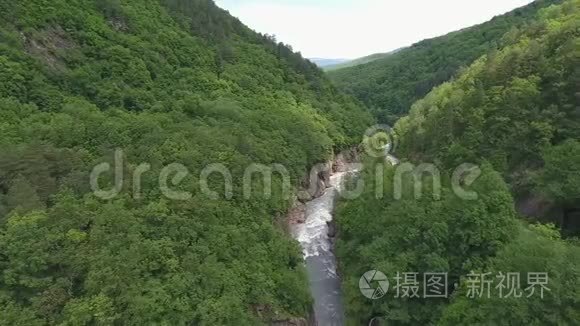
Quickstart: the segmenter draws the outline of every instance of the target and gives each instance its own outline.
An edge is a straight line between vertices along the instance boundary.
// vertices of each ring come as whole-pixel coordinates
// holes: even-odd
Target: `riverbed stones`
[[[305,204],[298,201],[296,202],[295,202],[293,206],[288,213],[288,220],[291,225],[300,224],[306,223],[305,222],[305,218],[306,206]]]

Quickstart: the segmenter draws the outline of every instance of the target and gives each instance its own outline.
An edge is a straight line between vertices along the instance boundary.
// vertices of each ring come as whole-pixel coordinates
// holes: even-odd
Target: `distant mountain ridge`
[[[362,64],[336,70],[330,69],[328,73],[339,88],[353,95],[370,107],[381,121],[393,123],[400,117],[405,115],[415,101],[423,97],[435,87],[449,80],[456,75],[461,68],[468,66],[478,58],[492,50],[497,49],[504,43],[504,35],[512,30],[516,31],[520,28],[533,23],[539,10],[548,6],[562,3],[562,0],[538,0],[530,4],[494,18],[487,22],[439,37],[421,41],[392,55],[384,57]]]
[[[375,61],[386,57],[396,53],[400,51],[405,48],[399,48],[399,49],[392,51],[384,53],[377,53],[373,54],[363,57],[331,65],[325,66],[324,69],[326,71],[331,71],[361,65]]]
[[[337,65],[350,61],[350,59],[338,59],[318,58],[310,58],[307,60],[309,60],[314,63],[321,68]]]

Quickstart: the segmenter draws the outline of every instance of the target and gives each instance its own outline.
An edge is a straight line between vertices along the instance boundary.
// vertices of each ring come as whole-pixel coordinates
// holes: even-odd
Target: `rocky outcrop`
[[[343,151],[336,155],[333,164],[333,172],[343,172],[348,171],[347,164],[351,163],[360,162],[360,150],[358,147],[349,150]]]
[[[59,26],[47,28],[41,31],[37,31],[33,33],[20,33],[24,41],[26,52],[33,57],[52,69],[61,71],[66,70],[65,60],[63,58],[65,52],[78,46],[67,33]]]
[[[337,229],[336,222],[333,220],[327,223],[328,227],[328,237],[332,239],[336,237],[337,231]]]
[[[120,32],[128,32],[129,30],[128,24],[127,23],[125,19],[120,17],[113,17],[108,20],[109,25],[117,31]]]
[[[305,318],[296,318],[298,317],[282,319],[278,320],[274,320],[270,322],[270,325],[275,326],[318,326],[313,311],[310,311]]]
[[[306,319],[302,318],[294,318],[290,319],[278,321],[275,321],[270,324],[273,326],[314,326],[314,324],[308,323],[310,322]]]
[[[309,313],[306,318],[292,317],[283,317],[279,316],[277,312],[273,310],[271,306],[267,305],[257,305],[253,307],[255,315],[257,316],[268,324],[274,326],[317,326],[312,313]]]
[[[552,223],[559,227],[564,235],[569,234],[574,235],[580,233],[580,207],[574,206],[565,206],[557,203],[537,194],[529,194],[525,196],[522,196],[516,200],[516,209],[519,214],[535,222],[539,222],[545,224]]]
[[[540,195],[530,194],[526,196],[522,196],[516,200],[515,208],[519,214],[532,220],[544,223],[554,223],[557,225],[562,226],[564,219],[564,210],[556,204]]]
[[[304,203],[308,202],[323,195],[325,191],[330,185],[330,177],[333,171],[334,161],[328,161],[328,162],[314,166],[307,176],[302,180],[300,188],[298,192],[298,200]]]
[[[287,220],[289,225],[304,223],[305,203],[320,197],[325,193],[326,189],[331,187],[331,177],[333,173],[339,172],[343,172],[348,170],[347,164],[360,161],[360,152],[358,147],[341,152],[325,163],[319,164],[313,167],[308,176],[303,179],[301,183],[300,188],[297,193],[297,197],[293,200],[292,207],[288,213]]]
[[[289,224],[300,224],[305,222],[306,205],[303,203],[299,201],[295,201],[293,205],[293,206],[288,213],[287,217]]]

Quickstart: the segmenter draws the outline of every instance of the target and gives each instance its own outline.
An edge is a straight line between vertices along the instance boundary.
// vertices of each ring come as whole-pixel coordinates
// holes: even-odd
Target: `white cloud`
[[[279,41],[292,45],[296,51],[301,51],[306,57],[340,58],[355,58],[378,52],[385,52],[409,45],[423,39],[433,37],[486,21],[495,16],[532,2],[531,0],[404,0],[359,0],[332,2],[326,0],[309,2],[286,0],[216,0],[217,4],[239,18],[248,26],[262,33],[275,34]]]

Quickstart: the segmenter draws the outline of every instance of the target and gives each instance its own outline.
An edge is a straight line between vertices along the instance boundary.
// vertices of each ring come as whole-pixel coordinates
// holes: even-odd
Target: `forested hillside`
[[[570,238],[565,225],[533,224],[518,220],[512,193],[538,194],[556,204],[572,209],[580,208],[580,125],[580,0],[566,0],[563,4],[541,10],[537,20],[526,27],[508,32],[502,48],[478,59],[455,80],[438,87],[414,105],[409,116],[400,120],[395,127],[398,140],[396,156],[405,163],[434,163],[441,175],[442,192],[434,191],[438,174],[424,174],[422,197],[417,195],[417,177],[422,178],[421,169],[401,176],[394,167],[384,168],[384,177],[374,171],[384,166],[383,162],[368,159],[363,177],[367,184],[365,194],[358,200],[342,202],[338,215],[340,238],[336,252],[341,265],[349,322],[357,326],[375,317],[388,325],[575,325],[580,324],[580,277],[578,273],[580,254],[577,238]],[[361,298],[357,281],[367,270],[379,270],[392,277],[400,273],[419,273],[417,288],[421,294],[427,285],[421,274],[437,272],[448,272],[449,299],[397,297],[393,277],[390,291],[384,298],[372,301]],[[461,184],[478,196],[469,200],[458,195],[453,185],[453,172],[464,163],[477,164],[482,172],[472,185],[462,179]],[[490,293],[482,284],[483,295],[470,297],[469,275],[489,273]],[[529,273],[547,273],[549,281],[543,298],[523,291],[534,285]],[[497,291],[507,284],[496,276],[517,273],[520,295],[502,296]],[[398,184],[403,186],[401,200],[395,200]],[[384,190],[384,197],[377,198],[377,188]]]
[[[382,122],[393,123],[399,118],[407,114],[411,105],[431,91],[433,87],[449,80],[459,72],[461,68],[469,66],[473,61],[490,51],[512,41],[518,32],[518,28],[527,28],[527,25],[533,24],[537,11],[550,5],[562,2],[562,0],[538,0],[529,5],[495,18],[488,22],[440,37],[422,41],[387,57],[358,66],[330,71],[329,75],[341,89],[354,95],[369,106]]]
[[[384,58],[401,50],[401,49],[386,53],[378,53],[359,58],[336,64],[331,65],[324,67],[324,71],[331,71],[361,65],[375,61]]]
[[[29,0],[25,1],[0,1],[0,214],[0,325],[253,325],[308,314],[311,304],[298,246],[275,225],[274,217],[283,214],[291,203],[283,195],[278,178],[271,197],[263,198],[257,181],[255,195],[245,200],[241,194],[243,169],[252,163],[285,165],[294,182],[302,178],[312,164],[326,160],[332,152],[356,142],[372,120],[354,100],[335,90],[316,66],[268,36],[256,34],[208,0]],[[122,150],[123,191],[113,199],[101,200],[92,193],[88,175],[97,164],[114,161],[114,150]],[[173,163],[183,164],[191,172],[174,188],[193,192],[186,200],[169,200],[159,191],[160,169]],[[232,172],[233,187],[230,200],[222,178],[211,178],[209,187],[220,195],[214,200],[196,188],[201,170],[210,163],[219,163]],[[150,165],[136,194],[133,173],[142,162]],[[113,175],[108,176],[99,182],[104,189],[113,184]]]
[[[549,8],[541,12],[540,18],[533,28],[523,29],[516,35],[513,43],[478,60],[453,82],[443,84],[413,106],[408,117],[402,118],[397,124],[396,129],[400,139],[397,154],[418,161],[436,162],[442,166],[451,169],[465,162],[475,163],[488,162],[502,174],[516,195],[541,194],[547,200],[563,205],[579,205],[577,201],[580,197],[579,185],[580,130],[580,28],[578,1],[568,1],[562,6]]]

